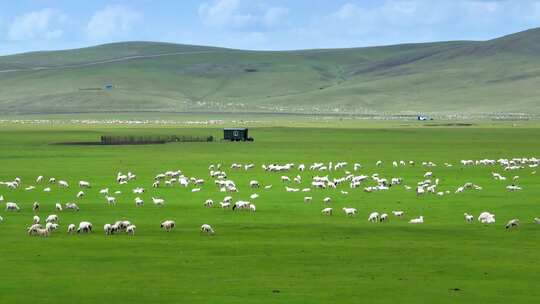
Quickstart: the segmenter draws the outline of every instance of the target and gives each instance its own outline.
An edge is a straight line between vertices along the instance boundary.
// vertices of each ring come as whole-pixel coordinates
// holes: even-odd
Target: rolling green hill
[[[533,29],[493,40],[480,42],[465,41],[413,44],[363,48],[284,51],[247,51],[209,47],[146,42],[117,43],[75,50],[30,53],[0,57],[0,113],[43,113],[159,111],[264,112],[340,113],[373,113],[412,114],[420,112],[435,113],[527,113],[540,114],[540,29]],[[113,84],[113,89],[105,89],[105,84]]]

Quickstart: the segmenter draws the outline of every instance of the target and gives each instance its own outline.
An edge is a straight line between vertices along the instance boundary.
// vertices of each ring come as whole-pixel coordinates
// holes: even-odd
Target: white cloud
[[[67,22],[67,16],[56,10],[47,8],[39,11],[31,12],[15,18],[9,28],[8,35],[9,39],[18,41],[23,40],[47,40],[56,39],[62,37],[64,33],[62,26]]]
[[[88,38],[92,40],[104,40],[114,38],[120,38],[125,37],[133,31],[136,26],[142,19],[142,14],[128,7],[120,5],[109,5],[103,9],[95,12],[88,23],[85,28],[85,32]]]
[[[198,13],[200,18],[204,25],[214,27],[226,28],[240,30],[257,28],[255,29],[269,29],[281,25],[288,15],[289,9],[281,7],[274,7],[263,4],[258,4],[253,2],[237,0],[215,0],[210,3],[205,2],[199,6]]]

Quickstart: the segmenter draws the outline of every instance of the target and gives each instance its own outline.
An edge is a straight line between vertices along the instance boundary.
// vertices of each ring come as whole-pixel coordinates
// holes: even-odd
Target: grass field
[[[530,124],[512,128],[507,124],[457,128],[402,126],[398,123],[348,124],[337,127],[314,128],[307,123],[300,127],[260,127],[251,129],[254,143],[186,143],[140,146],[70,146],[49,144],[54,142],[93,141],[104,133],[131,134],[222,134],[219,128],[146,127],[58,125],[22,125],[4,124],[0,126],[0,181],[21,177],[24,187],[34,184],[37,175],[69,180],[71,188],[64,190],[52,185],[52,193],[42,193],[43,184],[33,191],[0,189],[7,201],[15,201],[23,207],[20,213],[0,211],[5,220],[0,225],[0,303],[363,303],[536,303],[539,297],[540,226],[532,223],[532,218],[540,216],[540,175],[531,175],[531,168],[508,173],[498,167],[461,167],[458,160],[509,157],[539,157],[538,125]],[[265,173],[259,166],[264,163],[311,163],[330,161],[360,162],[366,175],[377,173],[386,178],[403,177],[404,183],[413,186],[430,170],[441,179],[440,189],[453,191],[451,195],[418,197],[400,186],[378,193],[365,193],[359,188],[344,196],[339,190],[312,190],[313,204],[303,204],[304,193],[285,193],[279,173]],[[247,199],[252,192],[259,193],[256,213],[225,211],[219,208],[203,208],[202,203],[209,198],[219,201],[225,196],[213,184],[207,169],[210,163],[222,163],[240,190],[234,199]],[[25,228],[31,224],[33,200],[41,202],[40,217],[55,213],[53,203],[75,201],[76,184],[80,179],[89,180],[93,186],[85,198],[78,201],[81,212],[60,212],[60,231],[47,238],[27,237]],[[156,173],[181,169],[185,175],[205,178],[206,183],[199,194],[178,186],[153,190],[150,186]],[[100,231],[103,224],[127,218],[138,226],[137,234],[106,236]],[[496,225],[466,224],[463,219],[464,211],[477,215],[486,209],[497,215]],[[391,218],[389,223],[367,223],[367,216],[371,211],[388,212],[397,209],[405,210],[405,219]],[[504,188],[510,183],[491,179],[492,170],[507,176],[520,175],[521,192],[509,193]],[[67,224],[90,220],[96,231],[89,235],[68,235],[65,231]],[[414,167],[392,168],[391,160],[435,161],[436,168]],[[106,187],[123,192],[116,207],[108,206],[98,190]],[[137,186],[146,187],[145,206],[136,209],[131,190]],[[123,187],[115,184],[117,171],[136,173],[138,179]],[[332,196],[335,214],[329,218],[320,214],[325,196]],[[480,185],[484,190],[453,194],[454,190],[467,181]],[[274,186],[271,190],[252,191],[247,185],[252,178]],[[175,219],[178,226],[172,234],[161,231],[158,224],[165,219]],[[257,164],[252,171],[235,171],[228,168],[233,162]],[[515,231],[505,231],[504,224],[511,218],[520,218],[523,224]],[[199,228],[202,223],[210,223],[217,230],[214,236],[200,235]],[[340,211],[343,206],[357,207],[360,215],[349,219]],[[166,199],[166,207],[158,208],[150,203],[152,194]],[[426,216],[424,225],[409,225],[406,220],[421,215]],[[303,186],[307,186],[315,172],[305,171]],[[378,159],[385,161],[381,168],[375,168]],[[442,166],[443,162],[454,163],[452,169]],[[344,176],[342,172],[327,173],[334,177]],[[298,172],[294,170],[286,175],[295,176]]]

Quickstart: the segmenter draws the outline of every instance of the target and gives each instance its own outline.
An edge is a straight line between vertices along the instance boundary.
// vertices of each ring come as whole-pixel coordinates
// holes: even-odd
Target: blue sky
[[[540,0],[308,0],[143,0],[118,1],[110,0],[79,1],[75,0],[13,0],[0,2],[0,54],[5,54],[41,50],[73,48],[118,41],[137,40],[170,42],[219,46],[246,49],[268,49],[275,50],[317,48],[351,47],[448,40],[484,40],[534,27],[540,27]]]

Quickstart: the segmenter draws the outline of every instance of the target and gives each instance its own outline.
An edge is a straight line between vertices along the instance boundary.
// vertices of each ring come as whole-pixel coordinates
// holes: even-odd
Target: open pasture
[[[0,194],[5,197],[0,213],[4,220],[0,225],[0,303],[129,303],[360,303],[368,299],[372,303],[536,303],[540,295],[537,284],[540,278],[540,225],[534,224],[533,217],[540,217],[540,174],[534,174],[534,167],[505,172],[502,166],[461,166],[461,159],[491,159],[540,156],[539,129],[532,125],[523,128],[493,127],[440,128],[436,127],[401,127],[301,128],[273,127],[249,129],[254,143],[188,143],[136,146],[97,146],[51,145],[55,142],[92,141],[105,133],[136,134],[213,134],[220,139],[221,129],[202,128],[85,126],[21,126],[5,124],[0,129],[0,181],[10,181],[20,176],[21,186],[13,191],[0,184]],[[354,190],[347,182],[334,189],[313,189],[309,192],[286,193],[285,187],[309,188],[314,175],[343,178],[346,169],[356,175],[377,173],[383,178],[402,177],[403,183],[386,190],[367,193],[362,188],[377,185],[371,178]],[[26,228],[32,224],[32,204],[35,200],[40,202],[40,218],[55,213],[60,216],[60,229],[47,238],[27,236]],[[199,193],[190,192],[194,185],[151,188],[155,175],[170,170],[181,170],[184,175],[206,180]],[[299,172],[296,166],[288,172],[266,173],[260,165],[274,163],[310,164],[347,161],[345,169],[329,172],[309,171]],[[209,164],[219,164],[238,188],[238,193],[222,193],[209,175]],[[106,236],[102,231],[103,224],[126,218],[138,226],[135,236],[119,234]],[[428,170],[440,181],[438,191],[451,191],[443,196],[428,194],[417,197],[415,189]],[[257,206],[257,212],[222,210],[218,203],[229,194],[236,200],[249,200]],[[94,233],[68,235],[66,225],[84,220],[94,223]],[[475,219],[483,210],[496,214],[497,223],[483,226]],[[110,206],[98,191],[104,187],[117,192],[117,206]],[[387,223],[369,223],[366,218],[373,211],[391,214]],[[118,185],[115,179],[118,171],[135,173],[137,178],[125,185]],[[55,211],[54,204],[76,201],[81,211]],[[89,181],[92,186],[81,200],[76,198],[79,180]],[[160,223],[167,219],[176,220],[176,229],[169,233],[160,230]],[[69,181],[68,189],[46,184],[50,176]],[[281,182],[281,175],[302,176],[302,184]],[[521,191],[510,192],[505,189],[516,174]],[[211,224],[216,232],[212,237],[199,232],[203,223]],[[467,182],[481,186],[483,190],[454,191]],[[4,210],[7,201],[17,202],[22,210],[12,213]],[[519,218],[522,225],[510,231],[505,230],[506,221]],[[415,160],[415,166],[392,166],[392,160]],[[256,164],[251,170],[229,168],[233,163]],[[345,217],[343,206],[358,209],[357,217]],[[151,196],[164,198],[166,206],[159,208],[152,204]],[[408,220],[422,215],[426,219],[422,225],[408,225]],[[333,216],[323,216],[320,210],[326,207],[334,208]],[[392,216],[391,210],[404,210],[403,220]],[[465,223],[464,212],[475,215],[474,223]],[[145,200],[144,206],[136,208],[134,200],[137,195]],[[260,181],[261,189],[249,189],[250,180]],[[507,177],[506,181],[494,180],[492,171]],[[206,199],[214,199],[214,208],[203,208]],[[139,185],[147,190],[141,195],[131,193]],[[435,162],[437,167],[422,166],[422,161]],[[38,175],[46,176],[43,183],[35,184]],[[357,162],[363,167],[354,173],[352,165]],[[304,203],[303,196],[313,196],[312,203]],[[331,203],[322,203],[326,196],[333,198]],[[43,187],[51,187],[51,193],[43,193]],[[251,193],[258,193],[260,197],[250,200]],[[25,191],[32,184],[37,189]]]

